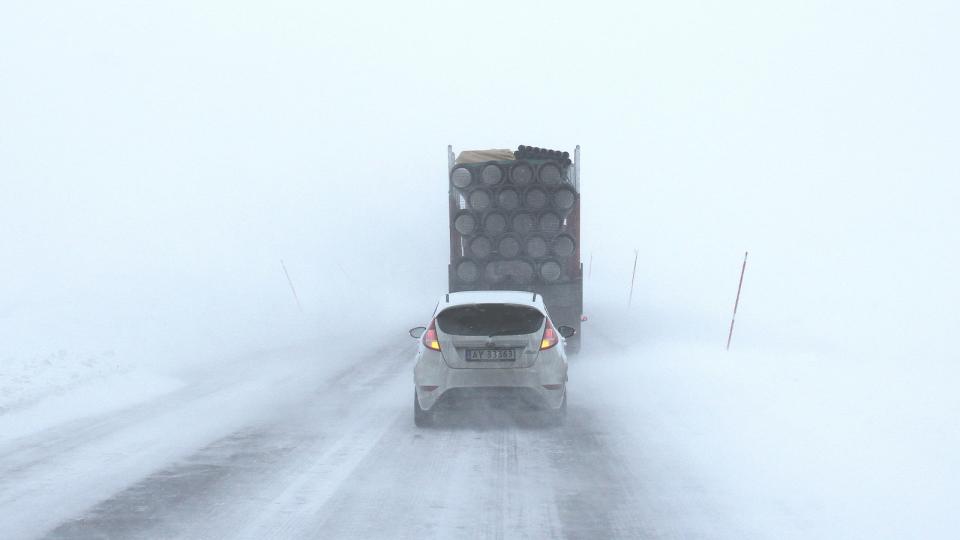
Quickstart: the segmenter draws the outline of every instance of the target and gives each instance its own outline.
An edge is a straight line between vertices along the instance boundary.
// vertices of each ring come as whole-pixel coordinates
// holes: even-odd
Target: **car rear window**
[[[544,315],[534,308],[520,305],[492,304],[476,304],[453,307],[445,310],[438,315],[437,321],[441,330],[446,334],[477,336],[530,334],[538,330],[543,323]]]

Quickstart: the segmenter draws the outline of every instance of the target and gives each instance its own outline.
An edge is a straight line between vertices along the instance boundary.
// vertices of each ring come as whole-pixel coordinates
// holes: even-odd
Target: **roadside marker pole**
[[[593,253],[591,252],[590,256],[588,272],[588,280],[592,275],[592,267],[593,257]]]
[[[729,351],[734,327],[735,318],[737,310],[745,272],[745,268],[747,261],[748,252],[745,252],[744,259],[741,271],[735,303],[726,345],[726,350]]]
[[[296,291],[293,284],[286,267],[282,259],[280,260],[282,268],[292,292],[296,302],[299,312],[303,313],[302,307]]]
[[[634,249],[635,257],[633,265],[633,270],[631,280],[630,291],[628,301],[628,307],[630,307],[632,303],[632,298],[634,287],[635,277],[637,264],[638,254],[638,249]]]

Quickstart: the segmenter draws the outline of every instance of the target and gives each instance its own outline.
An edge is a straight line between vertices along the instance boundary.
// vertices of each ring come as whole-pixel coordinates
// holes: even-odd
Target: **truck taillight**
[[[423,336],[422,341],[423,345],[429,349],[437,351],[441,350],[436,327],[436,320],[434,319],[430,324]]]
[[[549,319],[547,319],[545,329],[540,344],[540,350],[546,350],[556,346],[559,341],[557,333]]]

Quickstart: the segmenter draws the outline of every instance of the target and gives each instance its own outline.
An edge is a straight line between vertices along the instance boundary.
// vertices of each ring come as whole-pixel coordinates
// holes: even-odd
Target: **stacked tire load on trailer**
[[[568,153],[521,145],[516,151],[504,150],[462,151],[455,159],[452,148],[448,146],[449,184],[450,239],[449,292],[473,290],[525,290],[541,294],[554,322],[576,328],[578,333],[567,341],[567,349],[574,352],[579,349],[582,307],[582,265],[580,255],[580,218],[579,145],[572,161]]]

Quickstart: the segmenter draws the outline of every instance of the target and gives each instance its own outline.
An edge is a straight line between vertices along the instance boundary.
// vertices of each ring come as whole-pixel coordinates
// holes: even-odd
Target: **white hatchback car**
[[[441,401],[466,397],[511,395],[547,409],[556,422],[561,422],[566,410],[567,357],[564,348],[565,338],[575,334],[575,328],[565,326],[555,327],[551,321],[541,296],[535,293],[515,291],[471,291],[446,294],[441,298],[428,326],[412,328],[409,335],[420,340],[414,372],[415,391],[414,410],[416,426],[432,424],[435,409]]]

